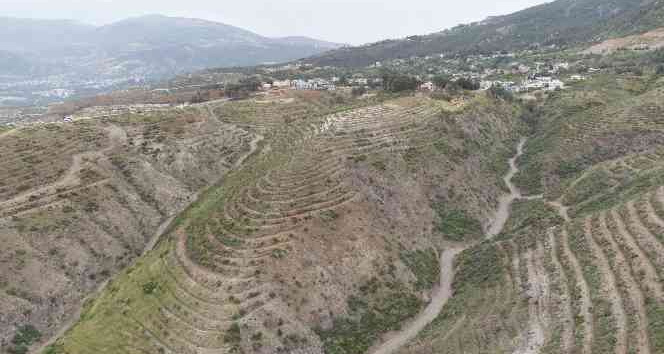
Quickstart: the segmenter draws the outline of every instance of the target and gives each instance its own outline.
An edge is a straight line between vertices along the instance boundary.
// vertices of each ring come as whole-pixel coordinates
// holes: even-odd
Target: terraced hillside
[[[6,131],[0,135],[0,241],[3,245],[0,251],[0,336],[3,349],[15,349],[11,341],[19,327],[34,326],[45,339],[73,317],[85,297],[111,276],[128,265],[150,245],[151,240],[164,229],[169,220],[193,200],[200,189],[215,182],[248,153],[255,135],[239,128],[216,120],[202,108],[152,115],[116,117],[112,119],[81,121],[70,124],[48,124]]]
[[[659,82],[650,78],[603,78],[582,85],[551,99],[539,114],[539,126],[527,145],[521,164],[525,168],[519,178],[524,189],[532,193],[544,192],[544,198],[517,202],[505,232],[493,242],[486,242],[463,253],[457,260],[454,284],[455,294],[435,321],[401,352],[406,353],[452,353],[475,352],[514,353],[664,353],[664,306],[662,273],[664,256],[664,157],[662,150],[664,139],[660,106],[662,94]]]
[[[155,248],[110,283],[105,291],[94,301],[88,303],[79,323],[46,352],[52,353],[135,352],[195,353],[244,352],[363,352],[380,339],[382,333],[399,328],[401,322],[415,315],[424,305],[438,278],[437,250],[478,239],[501,193],[505,162],[522,130],[517,107],[479,95],[466,107],[454,110],[442,101],[409,97],[324,113],[325,109],[297,108],[308,100],[302,96],[291,102],[238,102],[212,110],[220,120],[265,136],[261,149],[204,195],[177,220]],[[285,117],[274,111],[285,104],[294,110]]]

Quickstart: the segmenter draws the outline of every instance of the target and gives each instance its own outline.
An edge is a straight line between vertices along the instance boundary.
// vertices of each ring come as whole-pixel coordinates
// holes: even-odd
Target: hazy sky
[[[156,13],[172,16],[194,17],[222,22],[244,28],[266,36],[303,35],[333,41],[354,44],[367,43],[389,38],[398,38],[410,35],[432,33],[458,24],[481,20],[488,16],[510,13],[546,1],[540,0],[464,0],[460,1],[440,0],[119,0],[0,0],[0,16],[73,19],[94,24],[103,24],[127,17]]]

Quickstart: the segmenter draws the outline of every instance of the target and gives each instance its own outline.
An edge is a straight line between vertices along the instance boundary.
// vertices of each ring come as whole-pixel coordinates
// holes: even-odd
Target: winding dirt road
[[[389,354],[394,353],[413,339],[430,323],[436,318],[452,295],[452,284],[454,276],[454,260],[457,255],[473,245],[459,247],[446,249],[440,256],[440,278],[439,285],[434,289],[431,301],[427,307],[411,321],[405,324],[401,330],[391,335],[387,341],[373,347],[369,352],[373,354]],[[510,215],[511,206],[514,201],[520,199],[538,199],[542,196],[528,197],[523,197],[517,187],[513,184],[512,179],[519,171],[516,161],[522,156],[526,140],[522,138],[517,147],[517,154],[507,161],[511,170],[503,177],[505,182],[511,192],[501,197],[494,217],[485,234],[486,238],[490,239],[501,233]]]

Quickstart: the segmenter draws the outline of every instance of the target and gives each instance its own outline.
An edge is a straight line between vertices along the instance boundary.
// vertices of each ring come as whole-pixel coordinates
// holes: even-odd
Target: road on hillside
[[[436,318],[452,295],[452,283],[454,276],[454,260],[457,255],[473,245],[459,247],[446,249],[440,256],[440,281],[438,286],[434,289],[431,301],[424,310],[413,319],[404,325],[401,330],[392,334],[389,339],[368,351],[373,354],[389,354],[394,353],[411,341],[430,323]],[[541,196],[531,197],[523,197],[517,187],[513,184],[512,179],[519,172],[517,161],[522,155],[526,140],[522,138],[517,147],[516,155],[508,160],[509,172],[504,176],[504,180],[509,189],[510,193],[505,195],[500,198],[498,207],[490,224],[485,233],[486,238],[490,239],[501,233],[510,215],[511,206],[514,201],[520,199],[526,199],[541,198]]]

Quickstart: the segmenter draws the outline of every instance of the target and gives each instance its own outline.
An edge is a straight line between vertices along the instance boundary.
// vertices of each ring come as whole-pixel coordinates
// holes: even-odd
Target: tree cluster
[[[416,90],[421,83],[417,78],[412,76],[403,74],[385,71],[382,75],[383,83],[383,89],[387,91],[394,92],[399,92],[412,90]]]
[[[237,83],[231,83],[226,85],[225,91],[227,96],[232,98],[241,97],[246,95],[251,92],[255,92],[259,90],[262,85],[262,81],[259,77],[255,76],[251,76],[249,77],[243,78]]]

